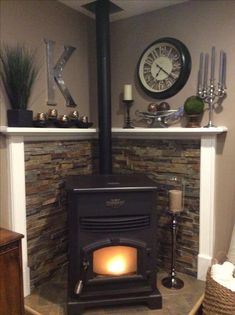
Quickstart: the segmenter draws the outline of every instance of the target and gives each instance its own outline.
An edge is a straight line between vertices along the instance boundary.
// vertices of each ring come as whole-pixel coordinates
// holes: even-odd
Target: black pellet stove
[[[69,247],[68,290],[68,315],[77,315],[82,313],[85,308],[97,306],[146,303],[150,309],[159,309],[162,305],[161,296],[156,286],[156,210],[156,184],[144,175],[93,175],[91,176],[73,176],[68,178],[66,188],[68,192],[69,214]]]
[[[155,183],[143,175],[112,175],[112,145],[111,122],[111,91],[109,15],[113,10],[115,5],[108,0],[97,0],[89,4],[90,10],[96,14],[97,83],[98,100],[99,144],[99,170],[101,175],[81,176],[72,176],[67,179],[66,184],[68,195],[69,229],[69,257],[68,280],[68,300],[67,307],[68,315],[80,315],[84,309],[90,307],[129,304],[145,303],[152,309],[159,309],[162,305],[162,300],[156,285],[156,223],[156,195],[157,191]]]

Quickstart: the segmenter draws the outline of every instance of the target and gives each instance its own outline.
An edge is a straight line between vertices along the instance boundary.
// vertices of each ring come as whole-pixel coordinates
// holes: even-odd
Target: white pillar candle
[[[169,190],[169,211],[174,212],[181,212],[183,210],[182,201],[182,191],[180,190]]]
[[[133,100],[132,95],[132,86],[131,84],[127,84],[125,85],[124,86],[124,95],[123,99],[126,100]]]

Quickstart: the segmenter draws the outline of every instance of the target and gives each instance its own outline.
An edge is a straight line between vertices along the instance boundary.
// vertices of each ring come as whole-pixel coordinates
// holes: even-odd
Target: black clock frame
[[[161,38],[157,40],[152,43],[144,50],[139,59],[137,67],[137,75],[140,85],[147,95],[148,95],[156,99],[165,99],[173,96],[176,94],[183,88],[187,81],[189,77],[191,70],[191,56],[187,47],[179,40],[174,38],[168,37],[164,38]],[[148,49],[149,49],[154,45],[158,43],[168,43],[174,46],[179,52],[182,66],[180,74],[175,83],[168,89],[164,91],[160,92],[153,92],[147,89],[142,83],[140,76],[140,65],[142,58]]]

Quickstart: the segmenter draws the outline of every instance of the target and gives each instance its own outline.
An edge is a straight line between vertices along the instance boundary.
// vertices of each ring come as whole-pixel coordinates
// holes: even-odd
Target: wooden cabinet
[[[24,315],[24,307],[23,284],[22,267],[21,240],[23,237],[23,235],[1,228],[0,229],[0,315]]]

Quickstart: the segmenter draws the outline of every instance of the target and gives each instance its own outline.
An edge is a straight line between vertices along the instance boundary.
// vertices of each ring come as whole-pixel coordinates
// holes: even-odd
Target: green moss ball
[[[186,114],[191,115],[195,115],[202,114],[204,109],[204,103],[202,99],[198,96],[191,96],[187,98],[184,104],[184,110]]]

